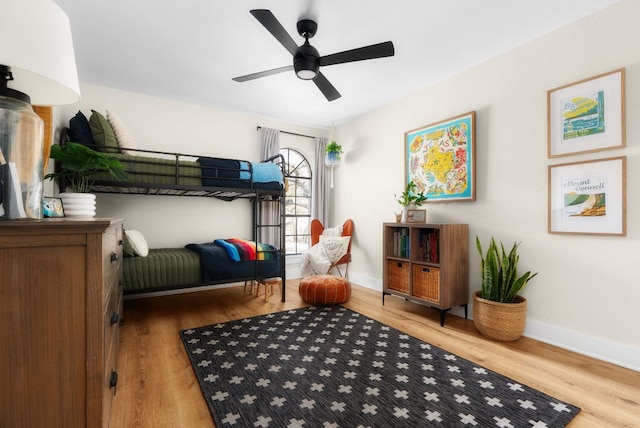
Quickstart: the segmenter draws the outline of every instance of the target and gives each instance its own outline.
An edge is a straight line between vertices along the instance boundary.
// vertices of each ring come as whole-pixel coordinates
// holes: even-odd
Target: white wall
[[[631,270],[640,260],[640,222],[638,218],[640,187],[640,126],[636,119],[640,113],[640,11],[635,0],[625,0],[602,12],[562,29],[390,105],[340,126],[335,136],[345,151],[341,166],[336,169],[336,186],[331,197],[335,204],[334,222],[354,218],[355,230],[350,278],[356,283],[382,290],[382,222],[394,221],[394,212],[400,211],[393,195],[404,189],[403,132],[472,110],[477,111],[477,202],[428,204],[429,222],[457,222],[470,224],[471,271],[469,280],[471,293],[478,289],[478,258],[473,241],[476,234],[485,242],[491,235],[507,243],[521,241],[521,268],[540,272],[524,293],[530,303],[526,335],[640,370],[640,312],[636,309],[640,296],[640,283]],[[325,135],[329,132],[235,111],[187,104],[83,83],[81,103],[56,109],[54,118],[59,128],[80,108],[88,117],[91,107],[103,113],[110,108],[122,117],[144,148],[259,160],[259,142],[256,124],[311,135]],[[546,90],[622,67],[627,67],[627,147],[623,149],[550,160],[546,156]],[[549,235],[547,231],[547,166],[551,164],[616,156],[627,155],[627,237]],[[242,200],[229,203],[203,198],[152,197],[127,195],[98,195],[98,215],[126,217],[126,227],[142,230],[152,247],[177,246],[232,234],[239,236],[250,233],[250,211]],[[300,144],[305,155],[313,156],[313,146],[283,139],[283,145]],[[46,192],[51,195],[53,187],[47,182]],[[461,316],[459,307],[452,312]]]
[[[402,191],[404,184],[404,132],[470,111],[476,110],[477,144],[477,198],[476,202],[432,203],[427,205],[428,221],[470,224],[470,293],[479,289],[479,259],[474,240],[477,234],[485,243],[492,235],[508,244],[521,240],[521,269],[540,272],[523,293],[530,302],[526,335],[640,370],[640,310],[640,283],[635,271],[640,259],[640,121],[640,8],[635,0],[621,2],[598,14],[573,24],[339,127],[336,136],[345,151],[343,164],[336,172],[336,218],[353,218],[356,224],[351,279],[381,290],[382,262],[382,223],[394,221],[394,211],[400,211],[393,195]],[[549,160],[546,151],[546,90],[626,66],[627,148]],[[547,234],[547,167],[551,164],[609,157],[627,155],[627,237],[573,235]]]
[[[130,129],[137,141],[136,148],[259,161],[260,153],[260,141],[256,126],[270,127],[307,135],[327,135],[329,130],[316,129],[235,111],[190,104],[87,84],[82,84],[82,98],[78,104],[57,108],[55,118],[58,130],[62,126],[68,126],[68,121],[80,108],[88,119],[92,109],[105,114],[108,109],[118,114]],[[236,236],[250,238],[252,229],[250,202],[244,201],[223,202],[212,198],[99,194],[97,198],[97,216],[114,216],[126,218],[125,227],[140,230],[152,248],[183,246],[191,242],[208,242],[220,237]],[[313,159],[313,140],[281,134],[281,146],[296,147]],[[52,186],[48,182],[47,194],[53,193]]]

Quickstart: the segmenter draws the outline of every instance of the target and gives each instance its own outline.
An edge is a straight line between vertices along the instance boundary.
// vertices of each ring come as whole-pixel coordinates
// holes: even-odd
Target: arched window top
[[[285,160],[285,177],[312,178],[312,172],[310,164],[304,155],[295,149],[289,148],[284,148],[279,151],[283,156]]]

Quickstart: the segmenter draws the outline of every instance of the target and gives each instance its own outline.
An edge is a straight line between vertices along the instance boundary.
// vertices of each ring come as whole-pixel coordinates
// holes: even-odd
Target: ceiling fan
[[[259,9],[249,11],[293,56],[293,64],[291,65],[237,77],[231,79],[238,82],[244,82],[288,71],[293,70],[300,79],[307,80],[312,80],[328,100],[332,101],[342,96],[319,70],[321,66],[326,66],[385,57],[394,56],[394,47],[391,41],[381,43],[324,56],[320,56],[317,50],[309,43],[309,39],[313,37],[317,30],[317,23],[309,19],[302,19],[297,24],[298,33],[305,39],[304,45],[298,46],[270,10]]]

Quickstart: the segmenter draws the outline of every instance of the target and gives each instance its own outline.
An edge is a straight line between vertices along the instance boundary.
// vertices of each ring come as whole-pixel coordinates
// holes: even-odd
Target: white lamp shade
[[[0,38],[2,45],[0,52],[0,64],[11,67],[14,80],[9,82],[8,87],[27,94],[31,97],[31,103],[37,105],[58,105],[69,104],[79,101],[80,92],[71,32],[68,18],[62,9],[51,0],[2,0],[0,11]]]

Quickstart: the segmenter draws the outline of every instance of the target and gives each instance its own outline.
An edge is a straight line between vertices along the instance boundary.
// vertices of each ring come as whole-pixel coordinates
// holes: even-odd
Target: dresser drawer
[[[103,240],[103,250],[102,254],[103,260],[103,276],[104,280],[103,301],[106,305],[108,300],[113,292],[114,287],[118,284],[119,278],[121,278],[123,250],[123,236],[122,225],[118,225],[109,229],[104,233]]]
[[[105,369],[103,381],[103,399],[102,416],[103,428],[108,428],[109,426],[113,396],[115,395],[118,381],[118,374],[116,370],[117,366],[117,358],[118,346],[116,346],[117,342],[113,341],[111,348],[107,358],[105,361]],[[114,336],[116,339],[119,335]]]

